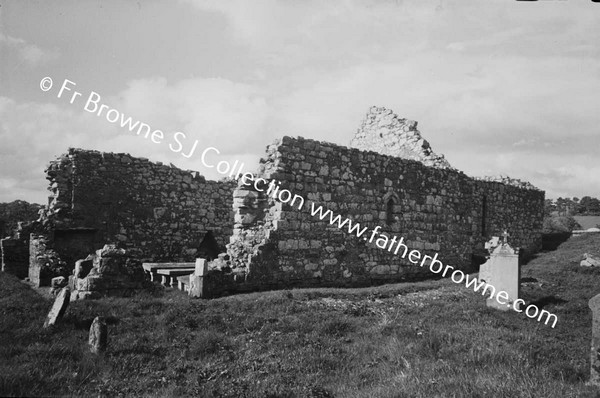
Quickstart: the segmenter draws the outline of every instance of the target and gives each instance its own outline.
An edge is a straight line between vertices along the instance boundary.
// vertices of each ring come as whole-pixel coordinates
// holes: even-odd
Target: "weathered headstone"
[[[489,297],[486,302],[487,306],[505,311],[510,309],[515,301],[519,298],[520,284],[520,272],[518,250],[513,249],[507,242],[508,233],[505,232],[503,241],[501,243],[493,239],[494,244],[490,244],[490,248],[493,248],[490,257],[487,262],[480,266],[479,279],[493,286],[495,290],[494,294]],[[497,301],[497,294],[502,291],[506,292],[508,297],[501,297],[503,304]],[[500,243],[495,247],[495,243]]]
[[[205,295],[203,293],[204,279],[208,273],[208,265],[205,259],[197,258],[195,265],[195,272],[190,275],[190,283],[188,292],[189,296],[201,298]]]
[[[93,354],[98,354],[103,352],[106,350],[108,341],[108,332],[106,323],[103,317],[96,317],[93,322],[90,328],[89,334],[89,338],[88,342],[90,350]]]
[[[70,291],[68,287],[63,287],[56,298],[43,326],[45,328],[54,325],[64,314],[68,306],[70,299]]]

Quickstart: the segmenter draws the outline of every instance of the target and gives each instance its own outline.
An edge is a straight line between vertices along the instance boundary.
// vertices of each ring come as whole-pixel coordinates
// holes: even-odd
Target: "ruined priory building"
[[[458,269],[469,270],[474,256],[490,237],[508,230],[512,243],[526,255],[535,253],[541,246],[544,192],[526,183],[510,179],[492,180],[474,179],[455,169],[422,138],[415,122],[399,118],[388,109],[372,107],[351,143],[352,148],[301,138],[284,137],[269,146],[253,178],[264,180],[263,186],[246,181],[209,181],[194,173],[119,154],[110,154],[73,149],[51,164],[47,172],[53,194],[45,214],[39,222],[46,225],[45,234],[31,236],[30,277],[36,277],[48,256],[72,269],[74,260],[102,247],[106,243],[115,243],[147,261],[192,261],[197,257],[214,258],[219,251],[229,254],[211,263],[205,287],[215,294],[225,291],[265,289],[298,286],[357,286],[434,277],[426,267],[420,267],[410,262],[403,252],[383,249],[367,239],[375,228],[378,236],[398,237],[409,250],[418,250],[424,255],[435,256]],[[330,222],[330,218],[310,214],[319,206],[368,230],[361,238]],[[266,192],[269,181],[281,191],[287,190],[298,199],[292,202]]]
[[[257,178],[279,181],[281,187],[355,222],[371,230],[379,226],[384,235],[402,237],[409,251],[414,249],[433,257],[436,253],[444,263],[468,271],[474,255],[492,235],[499,236],[505,230],[510,231],[512,244],[521,248],[523,255],[530,255],[541,249],[544,192],[517,180],[507,179],[502,181],[474,179],[452,168],[443,157],[435,154],[416,129],[416,122],[400,119],[389,110],[373,107],[352,143],[357,149],[307,139],[284,137],[267,148],[267,156],[262,160]],[[391,252],[331,224],[329,217],[323,220],[311,215],[311,204],[298,211],[297,203],[283,203],[250,184],[240,184],[234,193],[235,226],[228,250],[234,266],[243,270],[246,283],[275,287],[297,285],[355,286],[382,282],[411,280],[433,276],[427,268],[414,265],[401,256],[404,250]],[[393,146],[395,138],[407,145]],[[376,151],[367,151],[370,142]]]

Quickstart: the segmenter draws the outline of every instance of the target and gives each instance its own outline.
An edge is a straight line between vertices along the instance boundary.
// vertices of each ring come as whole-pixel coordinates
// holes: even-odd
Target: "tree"
[[[544,214],[547,216],[551,216],[554,211],[556,211],[556,206],[553,201],[552,199],[545,199],[544,206]]]
[[[579,201],[578,208],[580,214],[587,215],[600,215],[600,202],[597,198],[593,198],[589,196],[585,196]]]
[[[591,198],[588,205],[588,213],[590,213],[590,215],[596,215],[600,214],[600,200],[596,198]]]

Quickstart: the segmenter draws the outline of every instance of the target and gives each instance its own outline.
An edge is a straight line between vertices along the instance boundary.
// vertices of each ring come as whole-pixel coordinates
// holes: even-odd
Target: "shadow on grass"
[[[538,282],[538,279],[537,279],[533,277],[522,277],[520,280],[521,283]]]
[[[95,317],[91,318],[80,319],[74,316],[65,317],[63,322],[72,324],[75,330],[89,330],[92,324]],[[119,318],[113,316],[103,317],[107,325],[117,325],[119,322]]]
[[[552,233],[542,234],[542,251],[553,251],[557,249],[561,244],[568,240],[571,236],[571,232],[562,232],[558,233]]]
[[[534,305],[539,308],[543,308],[548,305],[554,305],[566,303],[569,301],[553,296],[545,296],[534,301],[530,302],[530,305]]]

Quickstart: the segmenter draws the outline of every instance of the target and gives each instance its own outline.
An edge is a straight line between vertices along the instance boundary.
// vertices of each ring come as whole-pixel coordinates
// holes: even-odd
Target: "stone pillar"
[[[202,298],[206,298],[206,293],[204,290],[204,279],[208,273],[208,265],[205,259],[197,258],[195,265],[195,272],[190,275],[189,296],[194,297]]]
[[[208,265],[205,259],[201,258],[197,258],[195,262],[195,272],[194,274],[198,276],[205,276],[208,272]]]
[[[46,241],[44,237],[32,234],[31,233],[30,239],[30,243],[29,252],[30,256],[29,263],[28,276],[30,281],[37,287],[41,286],[41,272],[43,264],[40,258],[46,251]]]

